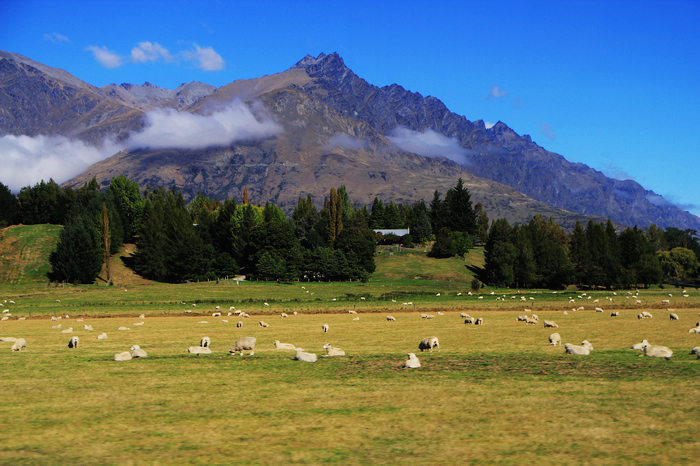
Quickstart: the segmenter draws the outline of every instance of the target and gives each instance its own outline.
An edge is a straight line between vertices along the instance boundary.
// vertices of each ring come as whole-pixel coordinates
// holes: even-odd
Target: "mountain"
[[[346,185],[354,203],[370,204],[375,196],[396,202],[432,199],[434,189],[444,193],[461,177],[472,193],[474,202],[482,202],[490,218],[505,217],[512,222],[524,222],[537,212],[570,227],[576,221],[611,219],[625,225],[656,225],[700,229],[700,219],[669,204],[632,181],[615,181],[581,164],[573,164],[533,143],[527,135],[521,137],[501,122],[487,129],[482,121],[471,122],[449,111],[439,99],[406,90],[397,84],[377,88],[355,75],[337,54],[308,56],[284,72],[254,79],[235,81],[218,89],[201,83],[187,83],[171,91],[146,83],[140,86],[128,84],[94,87],[61,70],[41,65],[20,55],[0,52],[0,134],[58,134],[96,143],[108,135],[122,142],[125,150],[93,166],[66,184],[79,187],[94,176],[103,185],[122,172],[142,186],[178,186],[188,198],[199,192],[216,199],[231,196],[240,200],[246,186],[254,204],[271,200],[290,212],[299,197],[310,194],[319,206],[332,186]],[[430,133],[446,140],[445,152],[428,157],[415,154],[422,151],[401,144],[402,131],[410,136]],[[170,136],[169,117],[184,127],[179,143],[165,144],[162,139]],[[224,144],[215,138],[222,126],[233,134]],[[199,128],[195,133],[186,133],[190,125]],[[166,127],[158,134],[159,120]],[[240,126],[231,130],[231,120]]]

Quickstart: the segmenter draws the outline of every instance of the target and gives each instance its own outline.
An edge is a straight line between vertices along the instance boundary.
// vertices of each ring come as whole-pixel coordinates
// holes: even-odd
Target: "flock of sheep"
[[[645,339],[630,348],[636,350],[641,350],[646,356],[670,359],[674,352],[666,346],[652,345]],[[290,343],[282,343],[277,339],[272,343],[277,350],[294,351],[294,360],[305,362],[317,362],[318,354],[308,352]],[[254,355],[256,342],[255,337],[244,337],[236,339],[228,352],[232,355],[239,353],[242,357],[244,351],[249,351],[249,355]],[[115,354],[114,361],[127,361],[138,358],[147,358],[147,353],[138,345],[133,345],[130,350]],[[579,345],[564,343],[565,354],[585,356],[593,350],[592,344],[585,340]],[[205,336],[201,338],[199,345],[187,348],[187,353],[199,355],[210,354],[211,339]],[[418,345],[418,350],[431,352],[436,348],[440,350],[438,338],[433,336],[422,339]],[[22,351],[28,347],[25,338],[0,337],[0,342],[12,342],[11,351]],[[528,309],[524,309],[525,314],[517,316],[515,320],[530,325],[539,325],[539,317]],[[327,352],[321,357],[334,357],[347,355],[344,350],[327,343],[321,348]],[[420,368],[421,364],[415,353],[408,353],[407,359],[401,367],[410,368]],[[465,313],[459,314],[466,324],[483,325],[483,318],[474,318]],[[80,338],[74,334],[68,341],[68,349],[78,349],[80,345]],[[560,333],[554,333],[549,336],[549,343],[554,346],[563,344]],[[231,307],[227,316],[251,317],[246,313]],[[65,334],[73,333],[73,327],[63,329],[60,323],[51,327]],[[543,328],[559,328],[558,324],[550,320],[543,320]],[[671,309],[667,309],[670,319],[678,322],[679,316]],[[644,311],[637,315],[639,319],[653,318],[651,313]],[[700,321],[691,329],[688,333],[700,333]],[[700,359],[700,345],[690,351]],[[140,314],[140,320],[134,326],[144,325],[145,314]],[[95,337],[100,341],[108,338],[106,332]],[[261,320],[258,325],[262,328],[270,328],[269,324]],[[329,324],[322,324],[321,332],[329,332]],[[429,314],[421,314],[422,319],[432,319],[436,316]],[[390,315],[385,317],[388,322],[395,322],[396,318]],[[86,324],[82,327],[87,331],[93,331],[92,326]],[[8,319],[11,315],[7,308],[2,312]],[[572,308],[572,312],[584,310],[583,306]],[[211,317],[220,317],[222,312],[214,312]],[[60,321],[63,317],[51,317],[51,321]],[[620,315],[617,310],[610,315],[615,318]],[[281,312],[280,317],[285,320],[289,315]],[[603,312],[602,308],[595,306],[595,312]],[[639,303],[638,291],[633,297]],[[349,314],[357,315],[356,311],[350,309]],[[670,304],[669,300],[662,300],[662,304]],[[235,325],[242,328],[242,320]],[[126,326],[118,330],[130,330]],[[352,319],[359,320],[359,315]],[[76,319],[77,323],[84,319]],[[569,315],[566,310],[563,315]],[[441,311],[437,315],[444,315]],[[574,302],[572,297],[569,302]]]

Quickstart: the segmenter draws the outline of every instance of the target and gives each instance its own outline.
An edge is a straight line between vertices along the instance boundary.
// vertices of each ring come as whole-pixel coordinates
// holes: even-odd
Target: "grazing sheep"
[[[679,316],[675,313],[671,313],[669,314],[670,320],[674,320],[678,321],[679,320]]]
[[[279,350],[290,350],[295,351],[296,349],[297,348],[293,345],[288,343],[282,343],[277,340],[275,340],[274,342],[273,340],[273,345]]]
[[[328,324],[324,324],[322,327],[323,332],[327,332],[329,331],[329,327]]]
[[[573,345],[569,343],[568,343],[564,345],[565,347],[565,354],[580,355],[588,355],[590,354],[590,350],[586,347]]]
[[[531,318],[536,321],[539,321],[539,319],[538,315],[534,314],[532,314]]]
[[[23,338],[17,338],[11,348],[11,351],[21,351],[21,350],[26,348],[26,340]]]
[[[560,334],[556,333],[554,333],[549,336],[549,341],[551,345],[556,346],[557,344],[561,346],[561,338]]]
[[[114,359],[116,361],[128,361],[132,359],[132,357],[131,353],[127,352],[121,352],[123,353],[119,353],[115,354]]]
[[[212,317],[219,317],[221,316],[221,312],[214,312],[213,314],[212,312]]]
[[[345,351],[339,348],[335,347],[333,347],[329,342],[322,347],[326,350],[327,354],[322,356],[325,357],[342,356],[346,355]]]
[[[313,353],[310,353],[304,352],[302,348],[296,348],[296,353],[294,358],[292,359],[305,362],[309,362],[313,363],[317,361],[317,355]]]
[[[538,321],[529,317],[527,317],[526,320],[526,324],[531,324],[535,325],[538,324]]]
[[[670,348],[663,346],[657,346],[648,344],[643,347],[644,355],[646,356],[664,358],[669,361],[672,356],[673,352]]]
[[[484,321],[483,322],[483,318],[477,318],[474,323],[474,325],[483,325]]]
[[[209,337],[207,336],[205,336],[201,338],[199,346],[207,348],[210,347],[211,343],[211,341]]]
[[[353,310],[349,310],[348,313],[351,314],[357,314],[357,312]]]
[[[14,343],[17,339],[13,337],[0,337],[0,342],[12,342]]]
[[[695,347],[691,350],[690,354],[695,354],[697,355],[697,359],[700,359],[700,345],[699,347]]]
[[[79,342],[79,337],[75,336],[72,336],[69,341],[68,343],[68,347],[74,349],[78,348]]]
[[[103,332],[103,333],[97,336],[96,338],[99,340],[101,340],[108,339],[108,338],[107,334]]]
[[[640,314],[644,317],[642,318],[651,318],[653,317],[652,314],[646,311],[644,311]]]
[[[644,340],[643,340],[639,343],[635,344],[630,347],[630,349],[637,350],[641,350],[645,347],[643,346],[649,345],[649,343],[646,339]]]
[[[590,350],[588,351],[593,350],[593,347],[591,343],[586,340],[584,340],[581,344],[581,346],[588,348]]]
[[[263,328],[268,328],[269,326],[269,324],[263,321],[260,321],[259,324],[260,327]]]
[[[640,320],[645,318],[644,317],[642,314],[638,314],[637,318]]]
[[[473,317],[466,317],[464,321],[465,324],[473,324],[475,320]]]
[[[389,321],[396,321],[396,319],[392,316],[386,316],[386,320]]]
[[[670,300],[667,300],[665,299],[661,301],[661,304],[670,304]]]
[[[427,337],[422,340],[419,344],[419,349],[421,352],[425,350],[430,350],[428,351],[432,352],[433,348],[437,347],[440,352],[439,342],[437,337]]]
[[[519,315],[516,319],[516,321],[521,321],[526,322],[528,318],[526,315]]]
[[[469,315],[465,313],[460,313],[460,317],[462,318],[466,318],[470,316]]]
[[[242,321],[238,321],[236,325],[237,328],[241,328],[243,326],[243,322]]]
[[[286,313],[282,313],[280,314],[281,318],[288,318],[288,315]]]
[[[137,345],[133,345],[131,348],[132,353],[131,354],[132,358],[145,358],[147,357],[147,353]]]
[[[611,317],[618,316],[619,316],[619,312],[617,311],[615,311],[611,313]]]
[[[403,367],[408,368],[419,368],[420,366],[420,362],[418,358],[416,357],[415,353],[407,353],[408,359],[404,362]]]
[[[187,352],[193,354],[197,354],[198,356],[202,354],[211,354],[211,352],[210,348],[206,347],[196,346],[192,346],[187,349]]]
[[[545,320],[543,321],[544,327],[545,328],[558,328],[558,325],[553,321]]]
[[[243,351],[247,350],[251,351],[250,356],[254,355],[254,349],[256,341],[255,337],[244,337],[236,340],[229,351],[234,356],[236,352],[240,352],[241,358],[243,355]]]
[[[602,308],[598,307],[595,307],[595,312],[600,312],[600,313],[604,312]]]

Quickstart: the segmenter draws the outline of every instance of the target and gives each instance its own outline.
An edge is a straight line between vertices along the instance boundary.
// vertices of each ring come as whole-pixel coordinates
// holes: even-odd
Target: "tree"
[[[481,203],[477,203],[474,208],[475,213],[477,218],[477,227],[478,225],[477,235],[478,239],[481,244],[485,244],[488,238],[488,234],[489,220],[488,216],[483,209],[483,205]]]
[[[372,229],[385,229],[385,218],[384,207],[382,201],[376,196],[372,205],[370,217],[370,225]]]
[[[457,183],[449,192],[445,202],[446,218],[446,226],[453,231],[467,232],[470,235],[476,235],[478,231],[477,217],[472,205],[470,192],[464,186],[463,180],[459,178]]]
[[[335,188],[330,188],[330,198],[328,211],[329,215],[328,226],[328,244],[332,249],[334,246],[335,240],[338,235],[343,229],[342,216],[343,207],[339,193]]]
[[[137,183],[128,179],[125,175],[119,175],[111,180],[110,184],[106,192],[108,197],[114,205],[120,218],[123,229],[123,238],[119,238],[119,243],[131,242],[134,235],[138,234],[139,229],[142,221],[143,212],[145,205],[145,200],[141,193]]]
[[[106,272],[106,281],[109,282],[110,280],[111,269],[110,264],[110,251],[111,253],[110,242],[109,217],[106,205],[103,201],[102,220],[102,244],[104,257],[104,261]]]
[[[92,233],[84,218],[80,216],[76,216],[67,223],[61,232],[55,251],[50,254],[49,261],[52,267],[49,277],[52,281],[64,281],[79,284],[92,284],[100,272],[103,261],[102,250]]]
[[[431,225],[426,212],[420,212],[414,226],[411,230],[412,238],[417,242],[422,242],[427,239],[432,235],[432,230]]]
[[[428,257],[441,258],[448,258],[457,255],[458,251],[452,235],[452,231],[445,227],[443,227],[436,235],[436,239],[431,249],[428,253]]]
[[[0,182],[0,228],[1,228],[18,223],[19,217],[19,204],[17,199],[11,192],[9,188]]]

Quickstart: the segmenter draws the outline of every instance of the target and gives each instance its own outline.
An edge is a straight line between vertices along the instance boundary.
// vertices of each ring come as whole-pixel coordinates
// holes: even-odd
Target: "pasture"
[[[2,380],[0,459],[1,464],[327,464],[404,464],[420,462],[435,464],[521,464],[543,462],[586,464],[695,464],[700,453],[699,420],[700,363],[689,351],[700,344],[700,334],[687,333],[699,320],[698,291],[667,290],[641,291],[638,298],[622,292],[575,293],[487,291],[469,296],[465,284],[390,278],[363,284],[265,284],[224,282],[178,285],[153,284],[124,287],[88,286],[56,288],[40,284],[0,287],[8,320],[0,323],[0,336],[25,337],[27,351],[10,352],[11,343],[0,343],[0,376]],[[292,361],[293,352],[275,350],[272,340],[290,343],[321,356],[325,342],[346,350],[346,357],[322,358],[314,364]],[[548,345],[548,336],[556,330],[565,342],[580,344],[585,338],[595,346],[590,356],[565,356],[563,348]],[[673,349],[672,360],[644,357],[628,347],[642,339]],[[257,337],[255,356],[230,356],[227,352],[236,337]],[[525,308],[560,325],[555,330],[515,321]],[[113,362],[114,353],[126,351],[135,343],[149,353],[148,359]],[[205,335],[212,339],[212,354],[196,357],[185,352]],[[426,336],[438,336],[442,350],[420,354],[418,342]],[[407,352],[416,352],[423,367],[409,370],[401,367]],[[484,319],[484,326],[464,325],[460,312]],[[82,340],[78,349],[68,349],[68,326]],[[231,305],[252,315],[247,319],[226,315]],[[666,307],[674,308],[681,320],[670,321]],[[641,309],[653,313],[653,319],[636,319]],[[270,323],[270,328],[259,328],[260,319]],[[108,333],[108,340],[95,339],[102,332]],[[421,319],[421,312],[436,316],[432,319]],[[610,317],[611,310],[620,310],[620,317]],[[218,305],[223,316],[212,317]],[[71,316],[52,322],[50,316]]]

